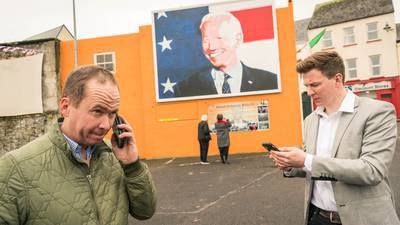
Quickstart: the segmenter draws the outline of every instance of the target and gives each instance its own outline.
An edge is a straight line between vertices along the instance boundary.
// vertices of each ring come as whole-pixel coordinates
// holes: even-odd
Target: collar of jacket
[[[63,118],[59,118],[57,123],[56,123],[51,127],[49,131],[48,136],[51,142],[69,158],[71,159],[75,159],[71,150],[61,131],[60,126],[63,122]],[[102,152],[111,152],[111,143],[107,143],[103,140],[101,143],[97,144],[96,145],[95,151],[93,152],[92,157],[94,159],[98,157]]]

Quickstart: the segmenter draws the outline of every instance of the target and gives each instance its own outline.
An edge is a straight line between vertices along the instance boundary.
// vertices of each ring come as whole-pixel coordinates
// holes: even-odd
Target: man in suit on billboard
[[[230,13],[226,12],[220,13],[209,13],[203,17],[199,28],[202,36],[202,48],[204,54],[213,67],[205,68],[181,81],[175,86],[174,91],[175,97],[183,97],[207,95],[216,95],[235,94],[245,92],[273,90],[278,88],[277,74],[267,71],[250,67],[246,65],[239,59],[237,51],[238,47],[243,43],[243,32],[239,20]]]
[[[394,196],[389,182],[388,173],[395,152],[397,135],[396,113],[393,105],[387,102],[357,96],[349,90],[344,87],[345,69],[342,58],[335,52],[317,52],[297,64],[297,72],[303,75],[304,84],[307,88],[307,93],[318,107],[315,111],[306,118],[304,124],[304,150],[293,147],[280,148],[280,152],[272,151],[270,156],[278,167],[283,170],[285,176],[294,177],[306,177],[305,200],[305,225],[329,225],[333,224],[352,225],[360,224],[367,225],[385,224],[400,225],[399,219],[394,206]]]

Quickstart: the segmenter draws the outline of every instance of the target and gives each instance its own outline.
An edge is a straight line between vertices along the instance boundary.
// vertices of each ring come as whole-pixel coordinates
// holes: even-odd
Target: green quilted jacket
[[[147,166],[142,162],[138,161],[123,168],[110,149],[104,142],[97,145],[90,161],[90,166],[74,157],[58,126],[56,124],[49,133],[42,136],[17,150],[8,153],[0,158],[0,224],[55,225],[67,224],[72,225],[123,225],[128,224],[128,213],[138,219],[148,219],[154,214],[156,202],[155,190],[151,176]]]

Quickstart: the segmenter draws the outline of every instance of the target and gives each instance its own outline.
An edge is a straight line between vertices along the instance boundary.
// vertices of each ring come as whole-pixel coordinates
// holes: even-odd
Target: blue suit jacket
[[[211,71],[212,68],[207,68],[196,73],[192,75],[186,79],[179,82],[174,88],[174,97],[187,97],[192,96],[211,95],[218,94],[216,87],[212,78]],[[277,89],[278,87],[277,74],[267,71],[253,68],[249,67],[242,63],[243,68],[242,77],[241,92],[259,91]]]

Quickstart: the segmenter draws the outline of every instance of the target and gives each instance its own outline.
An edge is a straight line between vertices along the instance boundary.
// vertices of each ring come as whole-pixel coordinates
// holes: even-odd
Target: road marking
[[[232,158],[229,160],[234,161],[244,159],[253,158],[257,158],[261,155],[255,155],[253,156],[236,157]],[[187,166],[197,165],[201,163],[199,162],[192,162],[190,163],[182,163],[178,165],[178,166],[182,167]],[[211,163],[220,163],[222,162],[218,159],[214,161],[208,161]],[[261,157],[267,157],[267,155],[263,156]]]
[[[197,165],[201,163],[199,162],[194,162],[190,163],[184,163],[177,165],[181,167],[186,166]]]
[[[165,162],[166,165],[169,164],[175,160],[175,158],[170,159],[169,161]]]
[[[247,188],[251,185],[259,181],[268,176],[278,172],[281,171],[278,169],[274,169],[273,171],[267,172],[262,175],[259,177],[244,185],[232,190],[221,196],[216,200],[207,204],[200,208],[196,210],[192,211],[186,211],[166,212],[156,212],[156,214],[165,215],[184,214],[196,214],[201,212],[216,204],[220,201],[230,196],[231,195],[235,194]]]

